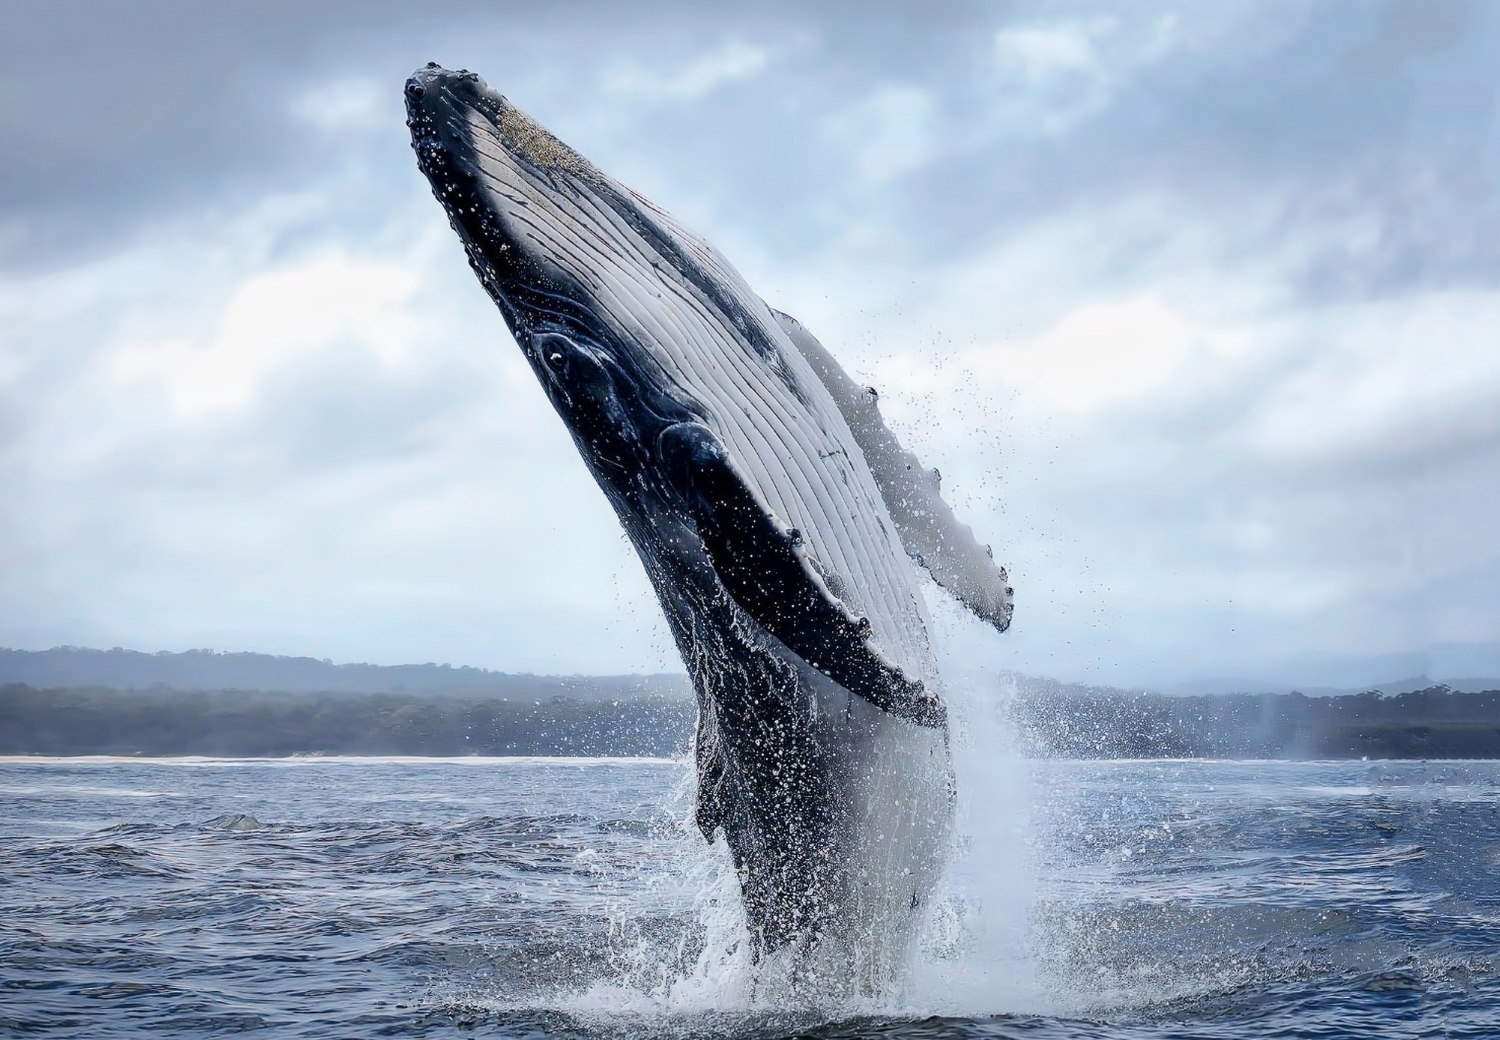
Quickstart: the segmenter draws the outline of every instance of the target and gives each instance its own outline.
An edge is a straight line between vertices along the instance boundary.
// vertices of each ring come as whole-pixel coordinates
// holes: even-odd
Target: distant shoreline
[[[340,764],[419,764],[475,766],[488,765],[638,765],[687,766],[690,760],[684,757],[624,756],[540,756],[528,755],[494,756],[341,755],[239,756],[165,755],[160,756],[83,754],[73,755],[32,754],[0,754],[0,766],[12,765],[81,764],[114,765],[148,764],[209,766],[264,763],[293,765]]]
[[[434,759],[680,759],[691,749],[698,711],[691,695],[640,691],[632,696],[505,696],[495,692],[299,692],[232,689],[45,687],[0,682],[0,756],[317,760],[332,757]],[[1500,760],[1500,690],[1461,692],[1439,686],[1389,697],[1373,691],[1352,696],[1310,697],[1299,693],[1171,696],[1082,688],[1035,680],[966,699],[971,709],[982,703],[1003,714],[1023,756],[1109,760]]]
[[[691,767],[691,757],[615,756],[431,756],[409,755],[311,755],[227,757],[192,755],[143,756],[101,755],[48,755],[0,754],[0,768],[19,765],[89,765],[112,766],[145,765],[223,767],[241,765],[450,765],[468,767],[491,766],[588,766],[593,765]],[[1044,763],[1067,766],[1112,765],[1197,765],[1293,766],[1361,764],[1378,765],[1387,763],[1486,764],[1500,760],[1500,756],[1465,758],[1209,758],[1089,758],[1056,756],[1018,755],[1015,760],[1027,764]]]

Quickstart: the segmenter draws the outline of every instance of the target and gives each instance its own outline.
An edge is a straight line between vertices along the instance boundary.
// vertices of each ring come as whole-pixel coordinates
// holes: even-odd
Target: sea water
[[[878,1003],[791,1009],[758,1003],[729,871],[687,823],[691,767],[684,761],[490,759],[4,760],[0,767],[0,1035],[209,1036],[255,1031],[277,1036],[814,1036],[993,1037],[1500,1037],[1500,764],[1473,762],[1036,762],[986,749],[969,724],[960,735],[961,841],[904,985]]]

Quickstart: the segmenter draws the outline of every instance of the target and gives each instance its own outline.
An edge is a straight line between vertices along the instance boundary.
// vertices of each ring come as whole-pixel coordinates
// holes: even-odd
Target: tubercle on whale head
[[[469,113],[479,116],[493,128],[495,139],[512,158],[540,170],[554,171],[589,181],[603,177],[593,164],[542,126],[502,94],[490,87],[482,77],[468,70],[448,70],[433,62],[410,74],[404,86],[408,126],[415,138],[420,132],[436,141],[451,140],[461,131]],[[418,148],[419,162],[423,149]]]
[[[413,73],[405,83],[407,123],[418,166],[466,248],[472,266],[511,321],[504,296],[523,282],[545,282],[543,259],[527,249],[524,232],[502,207],[489,202],[481,168],[483,160],[474,124],[496,124],[509,102],[486,86],[475,73],[451,71],[431,63]]]

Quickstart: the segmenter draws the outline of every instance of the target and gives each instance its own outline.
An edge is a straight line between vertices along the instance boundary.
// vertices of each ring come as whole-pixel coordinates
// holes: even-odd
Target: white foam
[[[1031,773],[1005,709],[1016,690],[1002,674],[1006,666],[1005,638],[929,584],[934,640],[949,704],[958,795],[956,848],[901,1000],[907,1014],[971,1016],[1042,1013],[1053,1009],[1053,995],[1036,968],[1033,908],[1038,891],[1031,814]]]
[[[621,906],[612,928],[618,951],[604,972],[585,986],[537,994],[518,1004],[513,995],[480,997],[475,1002],[496,1011],[542,1011],[566,1014],[594,1032],[657,1036],[773,1030],[790,1033],[822,1023],[868,1016],[910,1017],[1056,1013],[1062,1003],[1035,966],[1032,909],[1037,890],[1030,820],[1030,772],[1002,708],[1013,691],[1002,680],[1004,639],[935,589],[928,589],[934,613],[934,635],[948,693],[958,787],[957,848],[913,947],[910,964],[893,988],[876,996],[820,993],[787,988],[775,965],[753,965],[736,879],[723,842],[708,846],[691,826],[692,772],[687,764],[670,811],[682,822],[671,838],[681,846],[660,874],[646,883],[660,893],[687,891],[692,906],[682,933],[653,939],[631,931],[639,903]],[[682,951],[696,945],[699,951],[689,964],[682,964]]]

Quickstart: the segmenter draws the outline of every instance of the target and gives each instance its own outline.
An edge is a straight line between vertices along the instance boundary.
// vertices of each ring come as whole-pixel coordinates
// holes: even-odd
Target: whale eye
[[[564,356],[561,351],[553,350],[546,353],[546,359],[549,366],[555,371],[559,371],[563,368]]]

